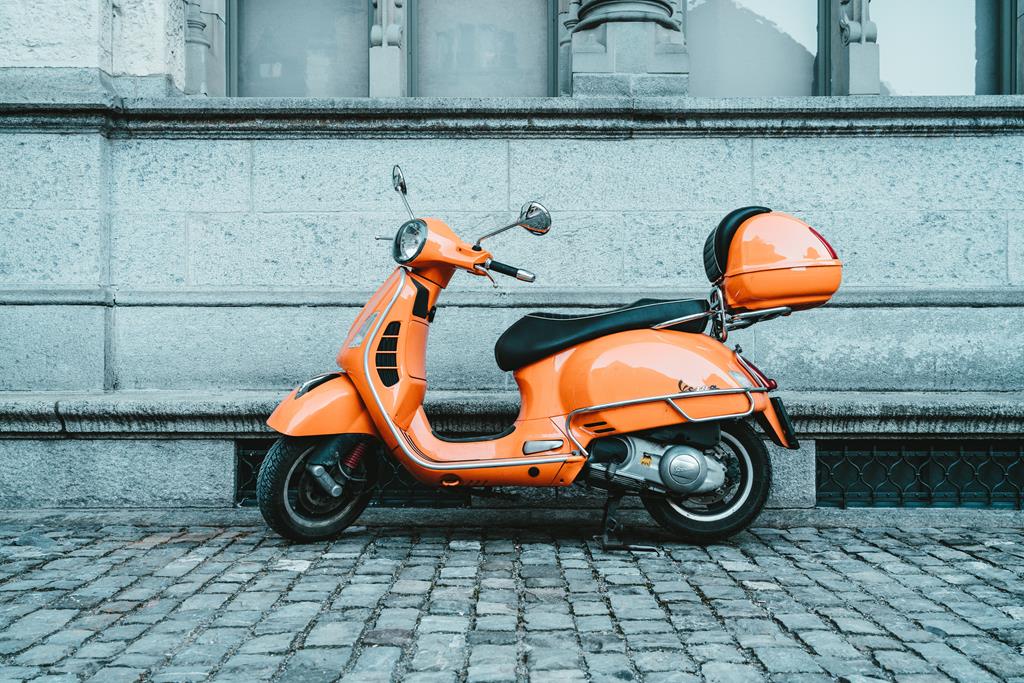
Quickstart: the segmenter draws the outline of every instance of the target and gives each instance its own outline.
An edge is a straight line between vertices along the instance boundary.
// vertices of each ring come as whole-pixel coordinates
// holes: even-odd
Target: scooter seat
[[[496,342],[495,353],[497,364],[503,371],[512,371],[580,343],[610,334],[630,330],[651,328],[659,324],[692,315],[706,313],[710,307],[705,299],[673,300],[642,299],[624,307],[586,315],[570,315],[542,312],[530,313],[510,326]],[[703,331],[707,323],[707,317],[680,323],[665,328],[684,332],[698,333]]]

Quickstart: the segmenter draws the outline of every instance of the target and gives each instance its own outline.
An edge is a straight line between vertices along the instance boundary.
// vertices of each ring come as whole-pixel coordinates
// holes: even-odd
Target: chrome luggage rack
[[[719,420],[743,418],[752,414],[755,406],[753,393],[765,393],[769,391],[767,387],[746,387],[727,389],[711,389],[685,392],[613,402],[580,408],[572,411],[566,415],[565,426],[565,432],[575,448],[575,453],[589,458],[589,453],[573,435],[571,427],[571,420],[577,415],[615,408],[654,402],[665,402],[673,408],[686,422],[699,423]],[[737,395],[744,394],[748,401],[748,407],[743,411],[730,414],[718,415],[701,418],[694,418],[687,414],[675,401],[680,399],[722,395]]]
[[[731,314],[727,312],[724,302],[724,298],[720,286],[716,286],[711,291],[708,298],[709,310],[705,312],[690,315],[661,322],[653,326],[653,329],[662,329],[685,323],[707,318],[712,318],[711,336],[723,342],[727,339],[729,331],[743,329],[757,323],[773,319],[778,317],[791,315],[792,311],[791,307],[777,307],[737,314]]]
[[[710,308],[709,315],[714,316],[712,324],[711,336],[723,342],[728,338],[729,331],[747,328],[757,323],[767,321],[779,317],[791,315],[792,311],[790,307],[776,307],[757,311],[753,311],[737,314],[731,314],[727,312],[724,301],[724,296],[720,286],[715,286],[711,291],[708,299]]]

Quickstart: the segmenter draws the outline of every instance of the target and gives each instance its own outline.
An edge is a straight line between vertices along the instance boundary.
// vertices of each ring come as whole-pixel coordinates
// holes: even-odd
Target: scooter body
[[[432,430],[422,405],[426,391],[426,347],[430,324],[428,316],[443,288],[413,272],[398,268],[357,316],[337,361],[344,372],[311,392],[297,388],[278,408],[267,423],[278,432],[295,436],[360,432],[380,438],[402,464],[421,483],[438,486],[567,486],[574,483],[585,461],[587,445],[595,438],[663,427],[683,421],[680,409],[695,422],[767,413],[776,438],[785,444],[787,438],[766,392],[732,349],[706,335],[662,330],[634,330],[598,337],[514,371],[522,406],[511,430],[497,438],[465,441],[440,438]],[[352,338],[364,327],[370,330],[355,346]],[[391,384],[387,371],[395,367],[400,377]],[[416,316],[416,296],[422,301]],[[378,350],[394,345],[395,351]],[[390,327],[394,335],[382,334]]]
[[[672,301],[641,302],[620,311],[568,318],[535,313],[506,332],[504,363],[512,365],[522,404],[515,422],[500,434],[464,439],[435,434],[422,405],[427,389],[426,346],[441,294],[458,270],[488,278],[493,271],[532,281],[531,273],[496,262],[480,243],[466,243],[439,219],[412,219],[400,229],[393,252],[399,265],[359,312],[336,358],[340,371],[316,377],[291,392],[267,421],[276,432],[300,440],[342,435],[378,443],[419,482],[436,487],[570,486],[585,473],[599,472],[608,486],[650,495],[708,494],[707,488],[688,484],[688,476],[727,479],[726,468],[698,452],[714,445],[720,425],[754,416],[772,441],[788,449],[799,446],[780,400],[768,396],[776,384],[724,342],[729,330],[824,302],[838,286],[839,261],[821,236],[823,259],[809,253],[804,235],[766,250],[764,236],[779,219],[791,230],[793,218],[766,210],[738,217],[740,225],[760,215],[753,238],[729,249],[748,250],[731,280],[724,274],[707,302],[681,302],[696,306],[691,313],[644,327],[635,321],[671,309]],[[542,235],[551,224],[548,212],[535,203],[528,205],[516,224]],[[348,475],[337,465],[336,476],[318,477],[322,489],[336,491]],[[766,278],[755,278],[757,258],[768,264]],[[405,185],[396,166],[395,186],[405,200]],[[319,454],[312,457],[329,470],[331,457]],[[358,465],[351,455],[340,454],[334,459]],[[786,278],[801,280],[799,285],[787,289]],[[699,332],[710,324],[712,335]],[[544,340],[533,339],[531,329]]]

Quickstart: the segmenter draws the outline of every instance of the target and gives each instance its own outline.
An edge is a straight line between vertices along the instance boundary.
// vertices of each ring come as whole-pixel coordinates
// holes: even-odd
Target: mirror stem
[[[516,227],[519,223],[512,223],[512,224],[502,227],[487,233],[481,237],[477,240],[474,246],[479,246],[483,240],[490,238],[510,229]]]
[[[405,192],[398,191],[398,192],[409,215],[411,220],[415,220],[416,218],[411,208],[406,196]]]

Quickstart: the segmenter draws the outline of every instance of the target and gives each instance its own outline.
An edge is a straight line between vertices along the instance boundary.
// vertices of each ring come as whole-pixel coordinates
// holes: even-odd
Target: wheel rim
[[[734,435],[722,431],[722,443],[729,447],[722,455],[723,464],[728,468],[732,463],[739,467],[739,480],[724,490],[720,489],[707,495],[690,497],[678,500],[668,499],[668,503],[676,513],[688,519],[701,522],[712,522],[724,519],[735,513],[748,499],[753,487],[753,470],[751,458],[747,450]]]
[[[304,464],[316,446],[310,446],[293,462],[286,476],[282,492],[285,513],[295,522],[305,527],[324,527],[331,526],[351,512],[353,507],[365,493],[368,483],[365,457],[353,474],[364,481],[356,485],[351,482],[345,486],[342,495],[335,499],[321,489],[313,477],[307,473]],[[341,480],[338,460],[327,469],[336,481]]]

